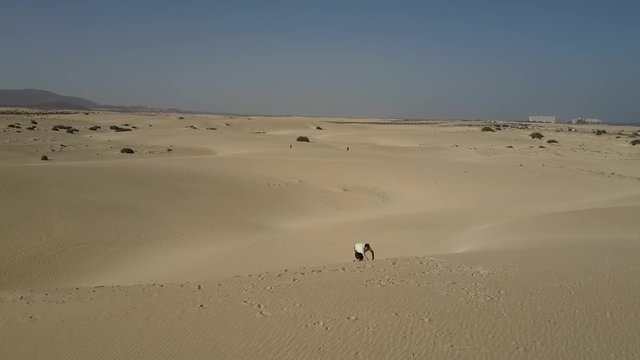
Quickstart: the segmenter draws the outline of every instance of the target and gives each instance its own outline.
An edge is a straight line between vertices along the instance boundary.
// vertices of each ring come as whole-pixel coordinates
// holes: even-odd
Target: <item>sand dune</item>
[[[640,355],[637,303],[638,257],[622,253],[596,253],[580,249],[555,252],[550,258],[546,252],[479,253],[464,261],[421,257],[382,260],[357,264],[350,263],[248,275],[214,282],[151,284],[142,285],[5,291],[0,294],[5,358],[48,358],[53,354],[60,358],[213,358],[264,359],[331,358],[414,358],[437,357],[510,359],[567,358],[634,358]],[[531,256],[545,259],[545,267],[531,263]],[[492,263],[491,267],[468,264],[473,262]],[[18,346],[26,341],[39,345],[30,347]]]
[[[237,117],[191,114],[136,114],[101,112],[88,114],[42,115],[0,115],[0,334],[0,358],[393,358],[639,358],[637,313],[640,224],[640,149],[629,144],[631,134],[639,128],[602,126],[609,134],[593,135],[594,126],[581,126],[578,132],[555,132],[561,125],[537,126],[546,138],[536,141],[527,136],[534,130],[511,128],[483,134],[480,122],[403,122],[379,120],[288,117]],[[373,262],[351,263],[354,242],[370,241],[378,255]],[[51,128],[62,123],[80,130],[74,135]],[[109,126],[125,127],[132,131],[114,132]],[[309,136],[311,143],[296,142],[300,135]],[[135,150],[134,154],[119,153],[124,146]],[[32,119],[38,123],[35,130],[26,130]]]

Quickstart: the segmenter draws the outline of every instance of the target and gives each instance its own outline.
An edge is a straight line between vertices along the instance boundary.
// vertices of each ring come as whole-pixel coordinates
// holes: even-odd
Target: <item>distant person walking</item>
[[[371,260],[374,260],[375,256],[374,252],[371,247],[368,243],[356,243],[354,247],[355,257],[357,261],[362,261],[365,259],[369,259],[365,256],[367,252],[371,252]]]

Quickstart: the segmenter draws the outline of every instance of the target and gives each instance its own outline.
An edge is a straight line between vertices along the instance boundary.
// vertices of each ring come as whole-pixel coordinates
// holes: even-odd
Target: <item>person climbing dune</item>
[[[365,256],[367,252],[371,252],[371,260],[374,260],[375,256],[374,252],[370,245],[367,243],[356,243],[354,247],[355,257],[357,261],[362,261],[365,259],[369,259]]]

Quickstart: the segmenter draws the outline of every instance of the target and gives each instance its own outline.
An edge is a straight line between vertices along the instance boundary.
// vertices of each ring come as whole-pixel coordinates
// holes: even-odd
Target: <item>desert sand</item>
[[[506,127],[489,133],[480,129],[493,123],[474,121],[401,121],[395,120],[103,112],[42,114],[31,110],[22,115],[0,114],[0,359],[414,359],[437,358],[474,359],[640,359],[640,147],[629,144],[638,126],[581,125],[571,132],[566,124],[536,124],[529,128]],[[377,253],[375,261],[353,262],[353,244],[368,241]],[[77,131],[51,130],[56,125],[72,126]],[[535,130],[545,135],[540,141],[529,137]],[[296,141],[297,136],[308,136],[310,143]],[[122,148],[132,148],[133,154],[120,153]],[[132,130],[116,132],[110,125]]]

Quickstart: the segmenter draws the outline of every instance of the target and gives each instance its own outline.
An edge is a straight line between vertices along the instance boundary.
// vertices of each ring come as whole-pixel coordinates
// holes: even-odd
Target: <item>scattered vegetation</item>
[[[605,134],[607,134],[606,130],[605,130],[598,129],[593,132],[598,136]]]
[[[0,109],[0,114],[5,115],[21,115],[32,116],[55,115],[62,115],[77,114],[77,112],[67,111],[39,111],[17,110],[10,110]]]
[[[53,131],[65,130],[69,130],[74,128],[73,127],[66,125],[54,125],[52,128]]]
[[[546,143],[551,144],[556,144],[559,142],[554,139],[551,139],[546,141],[548,142]]]
[[[534,132],[529,135],[532,139],[541,139],[545,136],[538,132]]]
[[[133,149],[129,148],[122,148],[120,151],[121,153],[126,154],[133,154],[136,152]]]
[[[640,139],[636,139],[634,140],[633,140],[629,143],[634,146],[636,145],[640,145]]]
[[[297,137],[296,141],[301,142],[310,142],[309,138],[306,136],[300,136],[298,137]]]
[[[481,130],[483,132],[495,132],[495,130],[490,127],[486,126],[484,127],[482,127]]]
[[[121,127],[116,125],[112,125],[111,127],[110,125],[110,129],[115,131],[116,132],[123,132],[132,131],[132,129],[128,128]]]
[[[89,127],[88,129],[92,131],[96,131],[102,128],[100,127],[102,126],[96,125]]]

